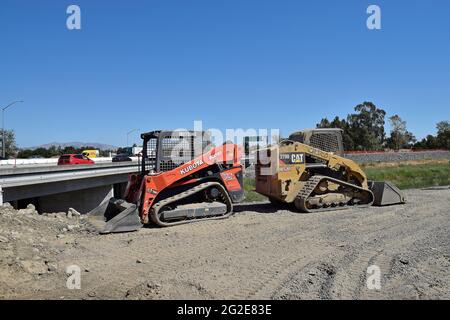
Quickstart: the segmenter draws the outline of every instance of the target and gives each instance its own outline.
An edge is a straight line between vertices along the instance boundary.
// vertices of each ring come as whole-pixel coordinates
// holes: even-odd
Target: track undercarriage
[[[185,191],[159,201],[153,206],[150,212],[150,221],[157,225],[164,227],[183,224],[202,220],[221,219],[229,217],[233,212],[233,206],[231,198],[224,187],[218,182],[204,182]],[[196,202],[189,202],[185,203],[184,200],[188,199],[198,194],[210,201]]]
[[[303,212],[312,212],[333,210],[340,209],[345,209],[351,207],[365,207],[370,206],[373,202],[374,197],[372,192],[359,186],[337,179],[325,176],[316,175],[312,177],[306,182],[304,187],[301,189],[294,202],[297,209]]]

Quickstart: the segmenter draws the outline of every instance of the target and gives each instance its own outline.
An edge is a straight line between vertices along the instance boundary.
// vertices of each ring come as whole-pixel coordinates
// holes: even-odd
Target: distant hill
[[[72,146],[76,148],[78,148],[86,146],[94,147],[95,149],[104,150],[115,150],[119,147],[115,146],[106,144],[91,142],[62,142],[64,143],[58,142],[52,142],[50,143],[41,145],[33,147],[25,148],[22,149],[31,149],[33,150],[39,148],[43,148],[47,149],[51,147],[52,146],[64,148],[65,147]]]

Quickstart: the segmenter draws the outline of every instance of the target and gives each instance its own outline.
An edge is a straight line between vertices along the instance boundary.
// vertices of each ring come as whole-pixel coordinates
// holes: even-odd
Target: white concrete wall
[[[46,212],[46,213],[59,212],[67,212],[70,207],[74,208],[81,213],[86,213],[98,206],[101,202],[114,196],[113,191],[113,187],[110,185],[81,190],[62,193],[40,197],[38,200],[38,209],[41,213]]]

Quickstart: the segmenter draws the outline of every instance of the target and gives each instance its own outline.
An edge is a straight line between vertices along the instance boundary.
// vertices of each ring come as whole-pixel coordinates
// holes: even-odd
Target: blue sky
[[[146,1],[54,0],[2,0],[0,4],[0,107],[18,99],[26,100],[6,111],[6,127],[15,130],[18,144],[22,147],[57,141],[88,141],[124,145],[127,131],[137,128],[142,132],[160,128],[192,128],[194,120],[203,120],[205,128],[280,128],[283,136],[297,129],[313,127],[322,117],[345,116],[360,102],[368,100],[385,109],[389,116],[397,113],[407,122],[409,130],[420,138],[435,131],[435,124],[441,120],[450,120],[450,2],[445,0],[395,1],[206,0],[150,0]],[[380,5],[382,14],[382,30],[366,29],[366,9],[371,4]],[[66,9],[72,3],[81,7],[82,30],[66,29]],[[131,140],[139,141],[137,132]]]

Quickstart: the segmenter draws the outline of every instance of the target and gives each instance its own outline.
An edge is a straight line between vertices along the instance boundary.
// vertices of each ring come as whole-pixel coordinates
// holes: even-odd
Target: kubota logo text
[[[188,166],[187,167],[180,170],[180,174],[185,174],[189,172],[198,167],[204,163],[203,160],[197,160],[192,164]]]

